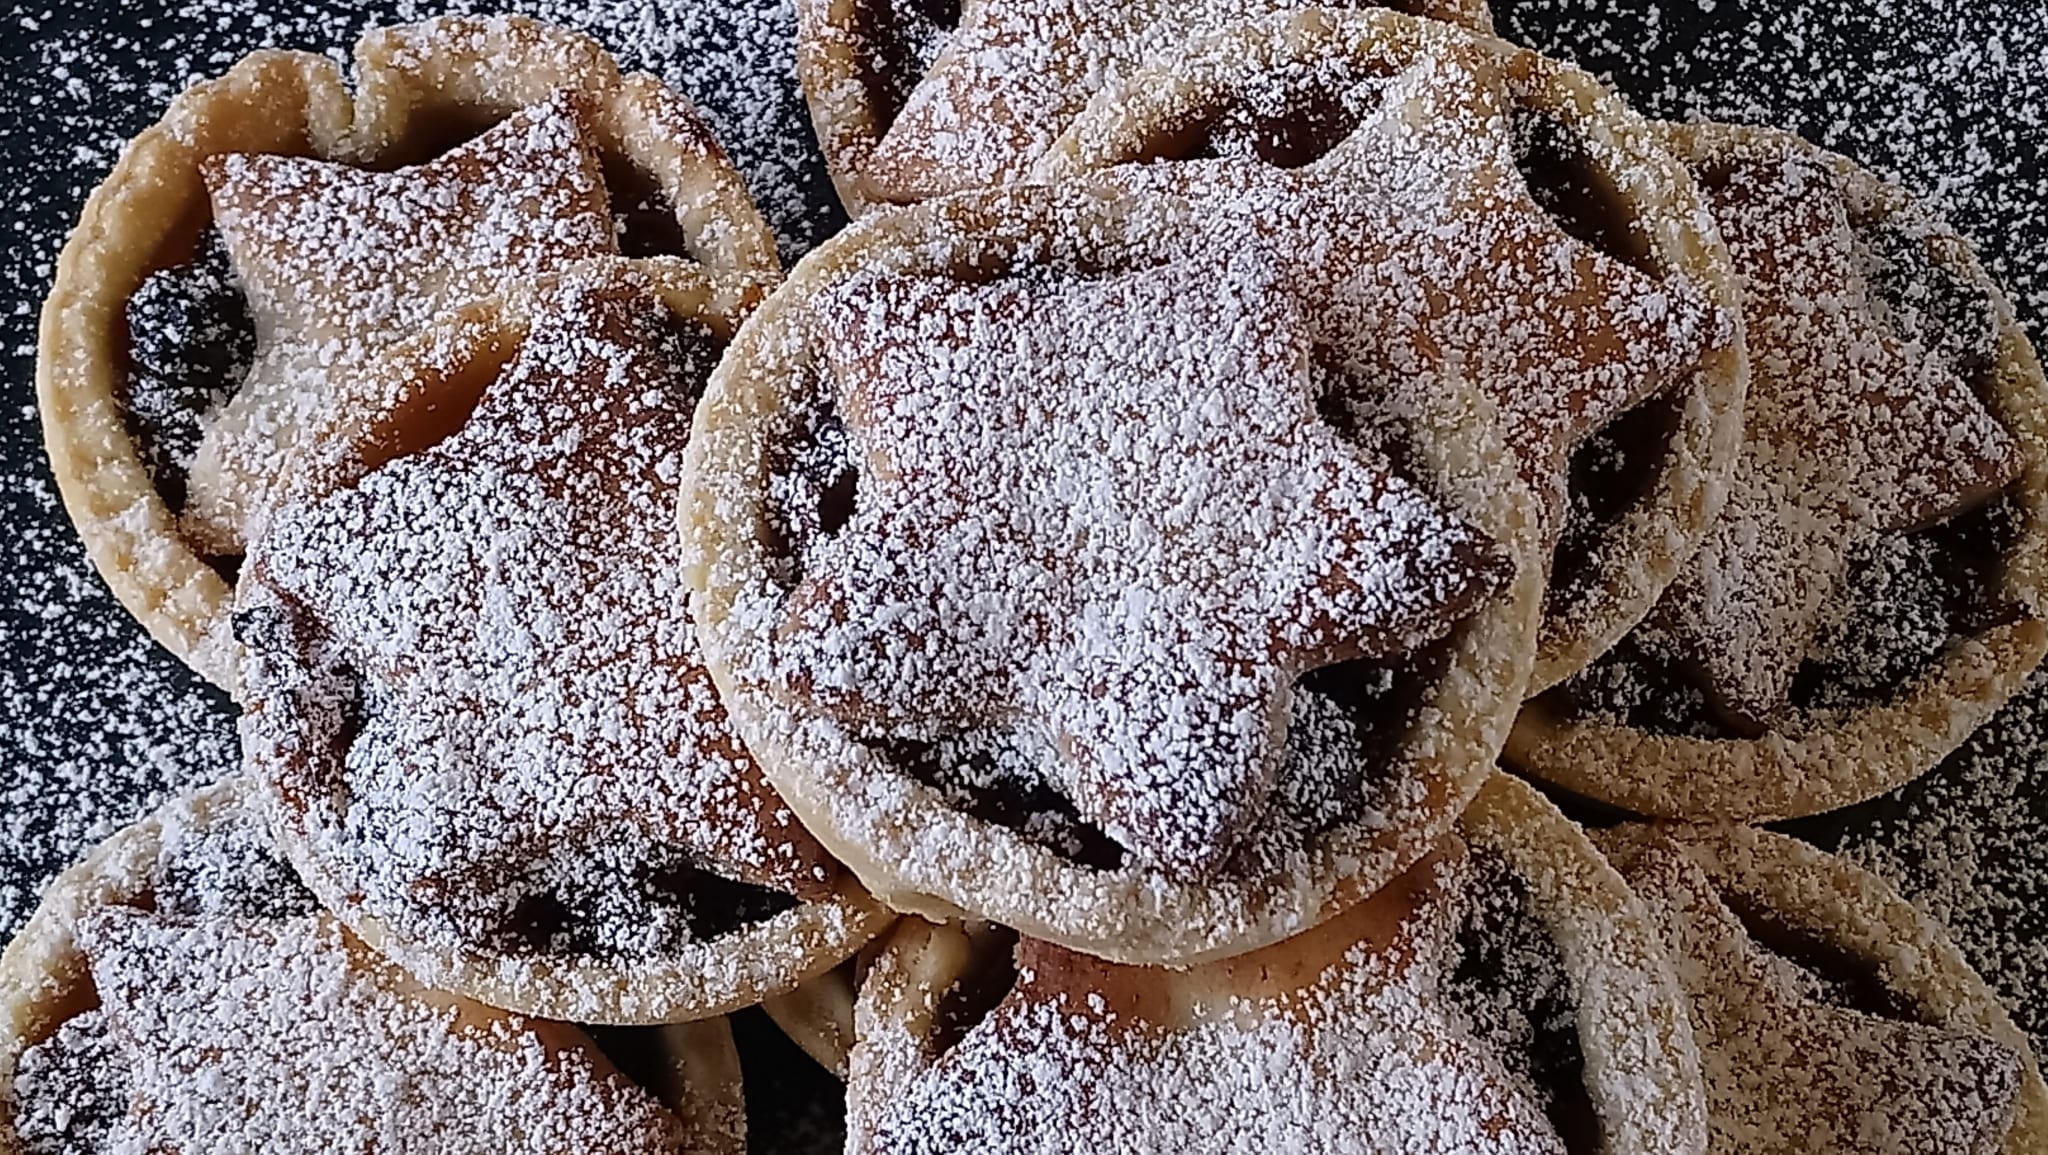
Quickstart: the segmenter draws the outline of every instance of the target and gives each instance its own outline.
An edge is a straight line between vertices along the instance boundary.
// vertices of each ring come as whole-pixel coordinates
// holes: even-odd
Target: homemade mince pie
[[[1533,690],[1581,670],[1642,618],[1705,535],[1735,457],[1747,368],[1738,334],[1738,287],[1684,167],[1664,150],[1659,134],[1585,74],[1531,52],[1395,13],[1308,11],[1249,24],[1141,69],[1099,94],[1038,166],[1050,180],[1085,171],[1192,200],[1207,244],[1226,251],[1255,240],[1275,246],[1310,317],[1329,404],[1361,438],[1384,437],[1439,401],[1448,380],[1469,380],[1492,395],[1524,476],[1543,501],[1549,592]]]
[[[1692,1007],[1716,1152],[1825,1153],[1832,1155],[1926,1152],[2021,1155],[2048,1142],[2048,1093],[2024,1036],[1937,925],[1869,873],[1787,837],[1753,829],[1634,826],[1605,831],[1597,837],[1638,893],[1667,942]]]
[[[872,204],[915,202],[942,194],[1021,180],[1093,95],[1150,61],[1172,61],[1194,40],[1260,17],[1309,7],[1286,0],[799,0],[799,74],[823,151],[842,201],[856,214]],[[1492,21],[1484,0],[1406,0],[1385,6],[1489,30]],[[1379,7],[1368,2],[1338,7]]]
[[[1403,470],[1322,419],[1306,330],[1268,254],[1191,251],[1187,206],[1077,180],[1057,189],[1014,187],[874,216],[815,254],[740,334],[702,403],[682,491],[692,614],[738,733],[809,828],[894,907],[920,912],[960,911],[1123,962],[1189,963],[1274,942],[1354,903],[1427,852],[1486,774],[1501,705],[1520,694],[1532,649],[1538,566],[1522,563],[1534,515],[1479,403],[1402,448]]]
[[[244,759],[278,809],[281,843],[310,886],[351,931],[425,982],[513,1010],[594,1023],[652,1023],[708,1017],[757,1002],[838,964],[888,920],[777,797],[729,725],[691,630],[675,560],[675,488],[699,390],[762,284],[674,261],[588,265],[547,284],[460,310],[372,366],[376,400],[328,432],[299,499],[280,508],[244,566],[237,626],[248,651]]]
[[[159,122],[132,140],[112,175],[95,191],[63,252],[43,316],[37,380],[46,444],[67,506],[101,574],[156,638],[213,682],[233,691],[236,659],[227,616],[235,570],[250,538],[296,481],[307,432],[356,402],[348,390],[374,357],[455,305],[595,257],[687,256],[720,269],[774,271],[774,240],[709,131],[687,101],[647,75],[621,75],[607,53],[586,37],[519,18],[451,17],[372,32],[357,45],[353,96],[333,60],[306,53],[263,51],[177,97]]]
[[[2048,652],[2048,382],[2010,306],[1961,239],[1919,202],[1846,161],[1782,132],[1701,124],[1667,129],[1672,148],[1692,166],[1746,286],[1747,335],[1755,368],[1743,446],[1724,509],[1699,551],[1642,626],[1592,668],[1532,701],[1507,753],[1515,765],[1576,792],[1650,816],[1756,821],[1826,812],[1876,796],[1927,771],[1993,714]]]
[[[596,1150],[694,1155],[737,1155],[745,1149],[743,1108],[731,1033],[722,1019],[611,1037],[617,1064],[576,1026],[515,1016],[421,987],[339,928],[272,853],[245,781],[232,781],[179,799],[109,840],[52,884],[39,910],[0,960],[0,1151],[15,1155],[252,1150],[316,1153],[424,1150],[484,1153]]]
[[[1095,1150],[1104,1152],[1377,1151],[1703,1153],[1706,1115],[1682,996],[1640,907],[1585,837],[1524,785],[1497,777],[1438,851],[1362,904],[1299,936],[1243,956],[1182,971],[1117,966],[981,924],[942,927],[909,918],[865,956],[848,1086],[850,1152]]]

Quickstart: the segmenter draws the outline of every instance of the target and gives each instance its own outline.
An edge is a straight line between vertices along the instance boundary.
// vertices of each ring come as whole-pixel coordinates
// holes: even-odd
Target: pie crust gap
[[[1580,671],[1640,621],[1705,537],[1735,461],[1748,368],[1739,334],[1739,287],[1691,180],[1654,129],[1586,74],[1521,48],[1391,12],[1308,11],[1270,18],[1195,44],[1101,92],[1036,168],[1041,180],[1089,172],[1193,200],[1209,244],[1227,250],[1259,237],[1292,254],[1293,279],[1317,324],[1318,354],[1340,378],[1346,418],[1362,429],[1404,425],[1455,377],[1493,392],[1526,478],[1543,499],[1550,585],[1532,693]]]
[[[427,1148],[453,1152],[551,1152],[576,1149],[691,1155],[742,1155],[745,1109],[731,1032],[723,1019],[613,1035],[604,1050],[579,1026],[512,1015],[421,986],[368,950],[325,913],[272,850],[250,782],[231,780],[181,797],[107,840],[50,885],[37,912],[0,957],[0,1150],[255,1150],[315,1153]]]
[[[374,366],[378,397],[317,437],[322,449],[297,500],[281,508],[246,562],[235,623],[247,651],[244,763],[277,808],[281,845],[310,887],[350,930],[423,981],[511,1011],[628,1026],[705,1018],[753,1004],[837,965],[890,920],[781,802],[729,725],[690,628],[674,558],[675,492],[696,395],[763,284],[690,265],[612,262],[457,311]]]
[[[605,255],[698,260],[719,270],[774,273],[774,239],[712,135],[688,101],[646,74],[626,74],[588,37],[521,18],[447,17],[370,32],[355,47],[353,94],[335,61],[311,53],[262,51],[174,98],[160,121],[137,136],[91,199],[59,258],[38,341],[38,395],[46,445],[64,501],[99,572],[152,636],[213,683],[234,693],[237,657],[228,619],[236,568],[254,524],[288,485],[301,431],[347,403],[345,382],[382,348],[417,333],[435,314],[498,288]]]
[[[1178,971],[1113,965],[983,924],[936,925],[909,918],[865,952],[848,1086],[849,1151],[872,1155],[909,1151],[1228,1151],[1259,1141],[1290,1152],[1383,1151],[1705,1153],[1705,1103],[1682,995],[1655,933],[1625,884],[1574,825],[1523,784],[1497,775],[1437,851],[1361,904],[1304,934],[1240,957]]]
[[[1916,778],[1957,748],[2019,689],[2048,648],[2048,379],[2005,297],[1961,238],[1920,201],[1841,158],[1776,130],[1696,124],[1665,129],[1673,150],[1694,167],[1749,291],[1748,337],[1754,365],[1746,443],[1721,520],[1645,623],[1587,672],[1533,700],[1518,723],[1506,756],[1517,767],[1578,793],[1649,816],[1754,822],[1822,813],[1867,800]]]
[[[847,1058],[854,1039],[854,1009],[860,960],[858,956],[803,984],[794,990],[762,1001],[762,1010],[797,1047],[821,1066],[843,1080],[847,1073]]]
[[[1534,505],[1504,460],[1484,397],[1402,448],[1403,469],[1319,419],[1311,364],[1267,254],[1199,252],[1186,203],[1086,181],[985,191],[868,218],[810,257],[740,334],[701,405],[682,489],[686,568],[700,640],[738,732],[807,826],[893,908],[941,917],[960,911],[1117,961],[1183,964],[1250,950],[1311,926],[1391,880],[1435,844],[1492,765],[1499,712],[1525,685],[1541,586],[1526,558]]]
[[[1874,874],[1788,837],[1750,827],[1621,826],[1594,836],[1634,887],[1666,942],[1692,1005],[1694,1035],[1701,1053],[1715,1151],[1868,1153],[1930,1151],[2016,1154],[2041,1150],[2048,1137],[2048,1092],[2026,1037],[1940,927]]]
[[[1021,181],[1091,97],[1148,63],[1171,63],[1194,41],[1257,18],[1306,8],[1283,0],[1142,0],[1097,4],[1084,0],[798,0],[798,71],[817,136],[841,200],[855,217],[872,206],[916,202],[948,193]],[[1485,0],[1414,0],[1387,6],[1489,32],[1493,22]]]

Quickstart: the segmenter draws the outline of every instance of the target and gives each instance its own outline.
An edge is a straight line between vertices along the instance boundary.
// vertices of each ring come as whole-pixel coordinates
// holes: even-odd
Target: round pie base
[[[1964,958],[1944,927],[1901,896],[1889,882],[1843,858],[1825,853],[1793,837],[1749,827],[1660,827],[1660,831],[1681,843],[1717,886],[1788,922],[1792,927],[1878,965],[1886,986],[1928,1015],[1934,1025],[1983,1034],[2015,1052],[2023,1063],[2017,1116],[2000,1150],[2007,1155],[2026,1155],[2048,1149],[2048,1090],[2027,1034],[2014,1023],[1997,995]],[[1627,838],[1631,828],[1624,827],[1602,837]]]
[[[368,167],[415,159],[420,144],[504,118],[565,88],[586,96],[600,147],[650,174],[676,209],[692,257],[716,268],[772,273],[779,267],[772,233],[753,205],[739,176],[689,103],[646,74],[622,75],[605,51],[587,37],[521,18],[448,17],[369,33],[356,45],[354,97],[333,60],[311,53],[267,51],[251,54],[219,78],[195,85],[174,99],[161,119],[130,142],[110,176],[94,191],[58,259],[54,286],[42,309],[36,387],[46,446],[64,503],[95,565],[118,599],[162,645],[229,694],[237,693],[239,652],[228,622],[232,585],[186,541],[155,486],[127,427],[127,302],[149,273],[176,262],[212,215],[200,162],[225,153],[279,154]]]
[[[1588,74],[1521,48],[1444,25],[1381,11],[1310,10],[1255,23],[1195,45],[1178,60],[1157,63],[1095,98],[1039,166],[1039,176],[1053,180],[1172,155],[1191,125],[1205,124],[1238,103],[1263,78],[1329,69],[1332,61],[1346,61],[1364,76],[1385,75],[1459,46],[1482,45],[1498,62],[1509,97],[1518,107],[1550,115],[1577,133],[1637,220],[1658,277],[1698,289],[1724,317],[1739,317],[1739,286],[1718,235],[1700,226],[1707,213],[1687,169],[1666,151],[1661,134]],[[1746,353],[1739,341],[1709,352],[1681,383],[1645,403],[1674,406],[1678,419],[1654,482],[1618,517],[1604,523],[1590,553],[1592,574],[1567,605],[1548,604],[1529,692],[1533,695],[1583,670],[1642,620],[1700,545],[1722,505],[1741,441],[1741,409],[1750,376]]]
[[[1808,713],[1806,731],[1796,736],[1774,732],[1755,739],[1704,739],[1664,734],[1610,722],[1566,719],[1540,699],[1529,704],[1517,722],[1504,758],[1518,769],[1579,794],[1651,817],[1756,823],[1823,813],[1865,801],[1921,776],[1954,751],[2015,693],[2048,653],[2048,378],[2011,306],[1963,240],[1952,235],[1940,238],[1938,257],[1988,291],[1998,310],[2000,335],[1986,402],[2019,444],[2026,466],[2015,492],[2026,519],[2019,538],[2006,553],[1999,596],[2026,611],[2027,618],[1968,637],[1953,646],[1937,666],[1904,686],[1891,701],[1854,710]],[[1674,152],[1702,163],[1714,157],[1806,155],[1832,166],[1844,180],[1853,219],[1868,221],[1914,210],[1913,198],[1854,164],[1786,133],[1737,125],[1668,126]]]
[[[1300,856],[1299,869],[1192,885],[1137,866],[1098,872],[950,807],[938,792],[893,768],[834,721],[790,707],[772,687],[743,677],[761,643],[735,613],[742,600],[768,590],[772,559],[762,535],[769,489],[768,432],[792,405],[793,384],[808,367],[797,347],[809,300],[854,271],[910,274],[1003,265],[1029,246],[1079,246],[1082,263],[1103,263],[1112,247],[1158,256],[1185,233],[1185,210],[1162,198],[1120,198],[1113,187],[1083,179],[1054,188],[1026,187],[969,194],[868,218],[806,259],[740,333],[701,403],[687,456],[681,513],[692,608],[708,663],[738,732],[778,790],[814,834],[890,907],[941,919],[967,913],[1082,952],[1125,963],[1184,965],[1244,952],[1293,935],[1356,903],[1417,861],[1451,825],[1491,768],[1508,713],[1527,682],[1542,594],[1540,565],[1533,564],[1534,500],[1506,468],[1488,402],[1474,395],[1458,425],[1423,438],[1421,476],[1455,511],[1509,547],[1519,573],[1507,593],[1453,630],[1446,670],[1422,712],[1430,721],[1405,739],[1400,762],[1374,781],[1395,783],[1374,799],[1386,821],[1377,831],[1355,822],[1318,837]]]
[[[75,938],[77,926],[94,912],[113,907],[151,907],[153,900],[151,877],[160,859],[164,830],[169,821],[195,831],[236,818],[247,822],[247,809],[257,804],[255,784],[235,777],[175,799],[158,812],[117,832],[52,881],[34,915],[0,955],[0,1155],[22,1155],[15,1124],[14,1074],[25,1051],[49,1039],[66,1022],[98,1006],[89,961]],[[744,1155],[744,1101],[739,1060],[729,1025],[723,1018],[665,1028],[660,1044],[664,1057],[662,1077],[646,1088],[682,1120],[690,1139],[687,1155]]]
[[[892,33],[876,21],[877,9],[890,9],[871,0],[797,0],[799,77],[816,134],[838,196],[849,214],[856,217],[880,205],[912,203],[928,198],[874,177],[870,160],[898,113],[879,102],[875,79],[885,70],[878,48]],[[1490,33],[1494,26],[1487,0],[1422,0],[1392,5],[1397,9]],[[974,0],[969,0],[962,11],[972,10]]]

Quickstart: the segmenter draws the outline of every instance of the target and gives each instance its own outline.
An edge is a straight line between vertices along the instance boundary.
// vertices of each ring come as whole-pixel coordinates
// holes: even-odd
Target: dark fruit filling
[[[779,579],[791,586],[802,579],[804,558],[818,542],[834,535],[850,521],[856,509],[859,473],[849,432],[833,407],[827,403],[806,415],[804,427],[779,441],[769,470],[768,551],[780,566]]]
[[[1602,552],[1606,530],[1651,493],[1663,472],[1683,415],[1680,401],[1654,399],[1626,412],[1580,446],[1571,458],[1568,490],[1570,505],[1553,557],[1551,583],[1546,592],[1546,608],[1553,613],[1582,602],[1602,580],[1608,560]]]
[[[650,860],[615,862],[588,860],[562,863],[536,880],[501,925],[471,927],[482,939],[494,939],[510,951],[606,958],[650,957],[731,934],[795,908],[798,900],[781,892],[728,879],[699,867],[681,856],[656,853]]]
[[[246,298],[236,282],[218,233],[209,228],[200,236],[192,261],[148,275],[130,298],[126,307],[129,370],[126,409],[128,429],[161,496],[174,513],[183,510],[187,471],[201,441],[203,417],[233,396],[253,361],[256,340]]]
[[[948,804],[970,816],[1014,832],[1026,841],[1094,870],[1114,870],[1124,865],[1125,849],[1101,829],[1083,818],[1065,795],[1043,779],[1041,769],[1052,753],[997,731],[938,742],[882,740],[871,743],[892,766],[943,794]]]
[[[1525,885],[1496,856],[1476,851],[1472,858],[1471,900],[1464,906],[1455,943],[1455,964],[1446,983],[1446,995],[1469,1019],[1475,1031],[1537,1092],[1567,1152],[1588,1153],[1602,1149],[1601,1123],[1586,1086],[1585,1058],[1579,1038],[1576,1002],[1559,945],[1533,913]]]
[[[961,0],[855,0],[855,19],[866,34],[859,51],[867,67],[862,77],[871,106],[876,110],[879,130],[885,131],[906,105],[912,92],[932,66],[952,31],[958,27],[961,16]]]
[[[1798,967],[1813,983],[1819,998],[1831,1005],[1897,1021],[1928,1023],[1928,1016],[1920,1013],[1907,998],[1895,992],[1886,980],[1879,965],[1786,920],[1774,912],[1744,900],[1740,895],[1724,893],[1721,897],[1742,924],[1749,937],[1762,949]]]

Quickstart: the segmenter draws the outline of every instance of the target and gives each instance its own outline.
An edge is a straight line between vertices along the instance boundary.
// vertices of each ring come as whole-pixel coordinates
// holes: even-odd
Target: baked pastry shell
[[[1495,773],[1460,820],[1457,829],[1470,847],[1497,855],[1527,886],[1531,913],[1560,946],[1575,1004],[1588,1094],[1601,1123],[1604,1150],[1612,1155],[1705,1155],[1706,1104],[1686,999],[1652,923],[1634,893],[1581,829],[1532,788],[1509,775]],[[933,1062],[925,1049],[940,1024],[933,1012],[939,996],[970,970],[976,958],[972,935],[908,920],[869,949],[888,961],[871,967],[857,994],[857,1021],[902,1026],[859,1041],[848,1093],[851,1119],[877,1118],[894,1094]],[[1276,961],[1275,974],[1296,969]]]
[[[889,33],[876,20],[877,9],[890,7],[875,0],[796,0],[798,23],[798,73],[812,122],[838,196],[850,215],[858,216],[875,207],[918,200],[871,176],[871,158],[897,114],[883,105],[872,82],[884,67],[877,47]],[[1425,0],[1400,7],[1490,33],[1494,27],[1487,0]],[[979,0],[966,0],[961,6],[963,21]]]
[[[893,768],[836,722],[790,705],[745,669],[758,667],[759,639],[735,610],[769,589],[768,500],[772,429],[796,402],[793,382],[808,369],[807,353],[794,349],[808,301],[854,272],[906,275],[1004,267],[1021,252],[1079,248],[1079,263],[1108,263],[1149,250],[1144,237],[1173,234],[1178,209],[1166,199],[1121,199],[1112,188],[1081,179],[1058,188],[1025,186],[969,193],[869,217],[805,259],[740,332],[697,410],[680,509],[692,614],[711,670],[738,733],[804,824],[890,907],[943,920],[964,914],[1124,964],[1186,965],[1249,951],[1307,929],[1369,894],[1416,862],[1450,826],[1490,772],[1503,732],[1501,718],[1527,682],[1542,594],[1540,566],[1528,561],[1536,523],[1533,498],[1511,473],[1486,401],[1474,395],[1460,427],[1437,430],[1418,451],[1425,488],[1435,486],[1457,512],[1504,543],[1519,564],[1509,590],[1453,630],[1445,672],[1422,712],[1429,720],[1406,738],[1397,776],[1420,788],[1425,801],[1397,810],[1390,829],[1375,834],[1356,822],[1315,839],[1303,870],[1188,884],[1137,866],[1098,872],[948,806],[937,791]]]
[[[1756,739],[1706,739],[1664,734],[1606,721],[1562,718],[1551,703],[1531,701],[1515,725],[1504,758],[1516,768],[1582,795],[1651,817],[1756,823],[1828,812],[1866,801],[1919,777],[1959,747],[2017,692],[2048,652],[2048,377],[2009,300],[1962,239],[1951,234],[1933,241],[1937,258],[1987,291],[1998,315],[1998,343],[1983,399],[2020,447],[2025,467],[2013,493],[2023,518],[2019,534],[2004,556],[1997,588],[2002,598],[2025,611],[2025,618],[1963,638],[1934,667],[1903,686],[1886,702],[1849,710],[1807,712],[1804,733],[1770,732]],[[1734,125],[1665,125],[1672,150],[1685,158],[1806,156],[1833,168],[1845,182],[1852,221],[1866,222],[1912,211],[1913,197],[1853,163],[1785,132]]]
[[[753,205],[743,183],[689,102],[646,74],[622,75],[604,50],[585,36],[522,18],[447,17],[370,32],[355,47],[353,96],[334,60],[305,52],[261,51],[175,97],[160,120],[131,140],[110,175],[93,192],[57,260],[55,281],[41,313],[36,389],[47,451],[64,503],[96,567],[117,598],[156,640],[212,684],[237,693],[239,652],[229,626],[232,584],[189,544],[152,480],[127,425],[127,302],[149,273],[177,262],[212,215],[200,162],[227,152],[281,154],[374,168],[429,159],[417,154],[457,133],[484,127],[566,88],[584,96],[598,147],[649,174],[674,207],[692,257],[719,269],[772,272],[779,267],[772,233]]]
[[[65,1023],[97,1006],[89,960],[75,937],[78,925],[93,913],[112,907],[150,907],[154,900],[148,881],[160,858],[165,824],[174,811],[181,823],[202,830],[233,817],[246,821],[260,804],[254,782],[238,777],[190,792],[108,838],[50,883],[35,913],[0,954],[0,1155],[24,1155],[15,1126],[15,1072],[25,1051],[51,1037]],[[660,1043],[665,1060],[659,1081],[646,1087],[682,1118],[692,1142],[688,1155],[744,1155],[743,1141],[726,1123],[744,1115],[740,1065],[729,1025],[723,1018],[665,1028]]]
[[[1620,827],[1594,836],[1620,859],[1636,832],[1648,829],[1677,840],[1716,885],[1792,926],[1879,967],[1887,987],[1930,1016],[1934,1025],[1981,1033],[2017,1053],[2022,1065],[2017,1114],[2000,1150],[2007,1155],[2026,1155],[2048,1149],[2048,1087],[2027,1034],[2014,1023],[1998,995],[1964,957],[1943,925],[1904,898],[1888,881],[1840,856],[1829,854],[1795,838],[1751,826]]]
[[[1742,410],[1749,383],[1748,357],[1740,335],[1740,289],[1725,249],[1687,169],[1666,150],[1662,134],[1589,74],[1526,49],[1447,25],[1388,12],[1311,9],[1243,26],[1200,43],[1175,60],[1157,62],[1095,98],[1038,166],[1038,176],[1049,181],[1169,156],[1191,131],[1232,107],[1263,77],[1324,72],[1337,60],[1372,76],[1404,67],[1454,45],[1480,44],[1494,58],[1514,105],[1551,116],[1576,133],[1635,218],[1637,233],[1659,278],[1692,287],[1737,328],[1733,340],[1708,352],[1686,378],[1644,403],[1671,406],[1677,419],[1654,482],[1618,517],[1604,523],[1590,556],[1592,574],[1567,607],[1548,606],[1529,694],[1539,693],[1584,669],[1641,621],[1698,548],[1721,509],[1741,443]]]
[[[550,1019],[619,1026],[688,1022],[726,1014],[795,988],[848,958],[893,918],[848,874],[841,876],[831,899],[807,903],[667,955],[618,961],[502,951],[477,945],[451,946],[372,912],[366,903],[355,864],[321,850],[322,832],[343,822],[346,788],[301,765],[263,762],[268,745],[245,740],[246,765],[268,797],[281,850],[308,887],[353,934],[430,987],[452,991],[493,1007]],[[674,315],[702,325],[723,341],[733,338],[741,317],[761,299],[770,282],[761,276],[716,273],[681,257],[592,263],[652,288]],[[467,349],[494,358],[521,341],[532,316],[529,302],[545,303],[545,283],[530,293],[510,293],[456,310],[428,330],[388,352],[382,366],[397,380],[421,358],[445,363],[451,352]],[[350,445],[377,427],[376,414],[352,414],[351,427],[324,432],[330,445]],[[321,464],[313,476],[330,484],[346,484],[352,467],[338,461]],[[243,727],[260,726],[265,702],[252,699]],[[243,586],[245,604],[262,597],[253,581]]]

